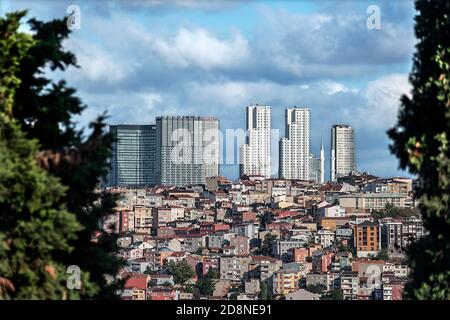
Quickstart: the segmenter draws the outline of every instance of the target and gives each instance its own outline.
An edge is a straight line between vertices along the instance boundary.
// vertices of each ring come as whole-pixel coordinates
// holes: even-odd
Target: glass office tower
[[[112,125],[109,130],[114,136],[116,141],[113,143],[112,154],[110,161],[109,186],[151,186],[157,184],[156,167],[156,125]]]
[[[156,118],[157,154],[156,164],[158,184],[163,185],[184,186],[189,185],[202,184],[206,184],[206,177],[217,176],[219,173],[219,122],[217,118],[207,117],[185,116],[161,116]]]

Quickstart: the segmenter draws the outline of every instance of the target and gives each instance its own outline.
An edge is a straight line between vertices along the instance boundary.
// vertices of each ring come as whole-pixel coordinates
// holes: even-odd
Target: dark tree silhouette
[[[415,31],[418,41],[413,61],[413,69],[410,75],[410,82],[413,86],[411,97],[404,95],[401,99],[401,105],[396,126],[387,132],[392,141],[391,150],[400,160],[400,167],[417,175],[419,184],[420,207],[427,234],[411,246],[408,252],[408,261],[413,270],[405,289],[405,297],[413,299],[450,299],[450,143],[450,62],[450,2],[446,0],[417,0],[415,4],[417,10]]]
[[[52,258],[63,266],[77,265],[81,271],[82,284],[81,290],[70,292],[67,298],[117,298],[116,292],[121,283],[113,280],[122,264],[113,254],[116,250],[116,237],[103,231],[102,222],[106,215],[112,212],[115,202],[113,197],[98,190],[98,185],[108,172],[107,164],[110,153],[113,137],[105,131],[105,115],[101,116],[91,123],[87,134],[77,128],[73,117],[80,114],[86,107],[76,95],[76,89],[67,86],[65,81],[54,82],[46,77],[43,69],[66,71],[70,67],[76,67],[76,57],[71,53],[64,50],[62,43],[70,35],[65,19],[42,22],[32,19],[28,22],[32,31],[31,42],[23,56],[15,61],[16,71],[15,95],[10,104],[11,117],[23,133],[23,137],[35,144],[34,162],[63,185],[64,192],[53,200],[52,207],[57,208],[61,207],[70,212],[79,226],[73,236],[69,235],[67,245],[70,250],[55,251]],[[0,20],[3,29],[11,25],[18,26],[26,13],[21,12]],[[25,37],[18,29],[2,30],[1,39]],[[64,239],[64,228],[34,235],[44,238],[51,233]],[[41,190],[51,192],[52,185],[49,184]],[[29,251],[29,254],[39,256],[38,252]],[[14,59],[13,55],[3,59]],[[27,184],[26,180],[16,182]],[[25,175],[17,179],[27,179]]]

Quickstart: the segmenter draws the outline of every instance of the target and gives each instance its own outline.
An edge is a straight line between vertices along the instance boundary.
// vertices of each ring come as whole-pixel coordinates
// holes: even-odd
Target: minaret
[[[325,172],[324,167],[324,162],[325,160],[324,155],[323,140],[323,136],[321,139],[320,160],[320,183],[324,183],[324,176]]]

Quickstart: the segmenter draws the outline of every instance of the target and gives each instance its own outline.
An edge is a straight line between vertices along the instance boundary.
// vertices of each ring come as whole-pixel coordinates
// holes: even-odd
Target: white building
[[[323,229],[321,230],[319,230],[315,235],[315,242],[319,243],[325,248],[330,247],[333,243],[335,239],[335,233],[331,231]]]
[[[319,218],[325,217],[336,218],[344,217],[346,216],[346,212],[345,208],[344,208],[339,205],[333,205],[331,204],[326,206],[318,208],[316,212],[316,216]]]
[[[247,139],[246,144],[243,144],[240,149],[240,175],[260,175],[270,179],[271,173],[271,106],[266,106],[255,105],[253,106],[248,106],[246,111],[247,115]]]
[[[280,139],[280,172],[279,174],[281,178],[290,179],[309,180],[310,178],[309,172],[310,148],[309,141],[310,137],[309,118],[309,108],[299,108],[295,107],[286,109],[285,138]]]
[[[331,181],[336,181],[338,177],[347,175],[353,171],[356,171],[355,152],[354,130],[351,126],[347,125],[333,125],[331,131],[330,170],[330,177]]]

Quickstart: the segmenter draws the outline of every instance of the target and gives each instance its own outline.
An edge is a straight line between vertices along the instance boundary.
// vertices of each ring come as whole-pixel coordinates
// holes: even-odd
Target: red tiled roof
[[[185,251],[176,251],[172,253],[171,256],[172,257],[181,257],[187,254],[186,253]]]
[[[124,288],[137,288],[142,290],[146,290],[147,288],[147,276],[134,276],[134,277],[127,279],[125,283]]]

